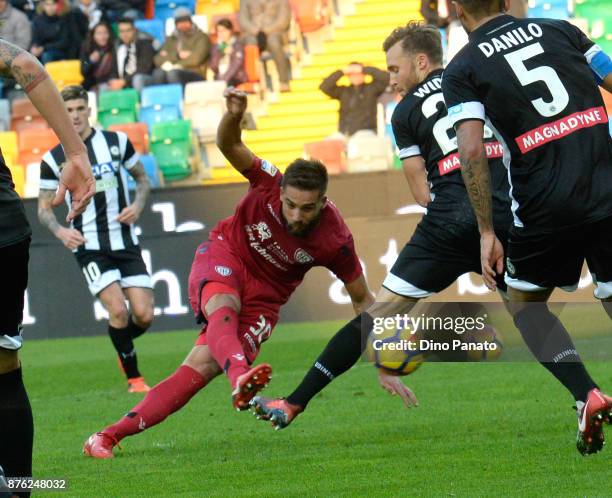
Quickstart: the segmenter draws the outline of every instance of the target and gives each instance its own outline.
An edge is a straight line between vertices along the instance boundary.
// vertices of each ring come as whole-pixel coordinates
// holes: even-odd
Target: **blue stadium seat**
[[[195,13],[195,0],[155,0],[155,8],[154,17],[165,22],[166,19],[172,17],[175,9],[179,7],[185,7],[189,9],[191,13]]]
[[[166,121],[180,120],[182,116],[183,91],[181,84],[171,84],[167,85],[157,85],[145,87],[142,91],[141,98],[141,105],[139,119],[143,122],[147,123],[151,132],[153,124]]]
[[[528,17],[533,18],[543,18],[560,19],[564,20],[569,18],[569,13],[567,8],[567,4],[560,5],[556,5],[549,3],[543,3],[542,5],[531,8],[528,9]]]
[[[153,155],[140,155],[140,161],[143,165],[149,179],[152,188],[158,188],[162,186],[162,181],[161,183],[162,176],[160,171],[157,165],[157,161]],[[136,184],[131,175],[128,175],[128,188],[132,191],[136,189]]]
[[[135,27],[139,30],[146,33],[150,34],[154,38],[161,44],[163,44],[165,40],[165,31],[164,22],[159,19],[141,19],[135,21]]]

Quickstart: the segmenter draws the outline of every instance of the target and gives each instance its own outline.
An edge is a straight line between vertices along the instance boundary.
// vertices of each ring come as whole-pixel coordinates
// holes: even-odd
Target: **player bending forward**
[[[328,178],[326,169],[320,162],[298,159],[288,166],[284,176],[271,164],[257,157],[242,143],[239,124],[246,109],[246,95],[230,89],[227,94],[227,112],[219,125],[217,141],[219,148],[235,168],[249,180],[250,188],[238,205],[233,216],[221,221],[211,232],[208,240],[197,248],[189,280],[190,301],[197,318],[204,326],[192,350],[176,372],[153,388],[140,403],[116,423],[89,437],[84,446],[84,453],[97,458],[111,458],[114,446],[125,437],[140,432],[157,424],[182,407],[214,378],[223,372],[228,376],[232,391],[232,403],[237,410],[245,410],[256,393],[265,387],[271,376],[271,366],[264,364],[250,368],[259,352],[260,344],[269,338],[278,319],[279,310],[302,280],[306,272],[314,266],[326,266],[344,282],[356,313],[360,313],[373,302],[373,297],[367,286],[350,232],[338,210],[325,196]]]

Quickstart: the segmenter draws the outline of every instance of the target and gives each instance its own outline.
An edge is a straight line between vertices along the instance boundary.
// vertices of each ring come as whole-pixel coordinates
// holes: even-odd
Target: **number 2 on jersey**
[[[544,101],[541,97],[531,101],[536,110],[544,117],[550,117],[558,114],[566,108],[569,102],[569,96],[556,71],[551,66],[539,66],[529,70],[525,65],[524,62],[529,59],[544,52],[541,43],[537,42],[510,53],[503,55],[522,85],[525,86],[538,81],[542,81],[546,86],[552,96],[552,101],[548,102]]]

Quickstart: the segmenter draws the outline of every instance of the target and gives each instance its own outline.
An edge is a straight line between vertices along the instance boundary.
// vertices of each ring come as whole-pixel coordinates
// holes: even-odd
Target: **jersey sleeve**
[[[118,132],[119,143],[121,158],[122,165],[128,170],[134,167],[138,162],[140,158],[139,154],[135,150],[131,142],[125,133]]]
[[[480,97],[478,95],[477,90],[466,71],[463,65],[451,62],[443,74],[442,81],[442,88],[444,99],[446,103],[448,111],[448,116],[453,126],[464,120],[478,120],[485,121],[485,109]]]
[[[401,105],[398,105],[394,111],[391,119],[392,129],[396,143],[399,149],[399,158],[402,160],[415,156],[421,155],[421,151],[416,139],[416,138],[408,125],[409,116],[406,115],[406,112]]]
[[[352,282],[360,276],[363,272],[360,261],[355,250],[353,238],[348,229],[345,225],[345,228],[347,235],[336,254],[327,266],[327,268],[335,274],[343,283],[348,284]]]
[[[42,190],[51,190],[55,191],[59,186],[59,178],[60,174],[58,166],[50,153],[46,153],[42,159],[40,169],[40,181],[39,188]]]
[[[588,38],[582,31],[581,29],[574,25],[566,21],[561,21],[572,43],[581,53],[586,55],[596,44]]]
[[[277,186],[280,182],[282,175],[274,165],[268,161],[255,156],[252,166],[246,171],[242,173],[248,180],[252,188]]]

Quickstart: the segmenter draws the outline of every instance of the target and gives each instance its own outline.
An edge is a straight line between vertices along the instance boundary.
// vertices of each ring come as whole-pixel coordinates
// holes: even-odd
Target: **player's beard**
[[[321,212],[316,217],[309,222],[304,224],[290,224],[285,220],[288,233],[293,236],[303,238],[308,236],[318,224],[321,217]]]

